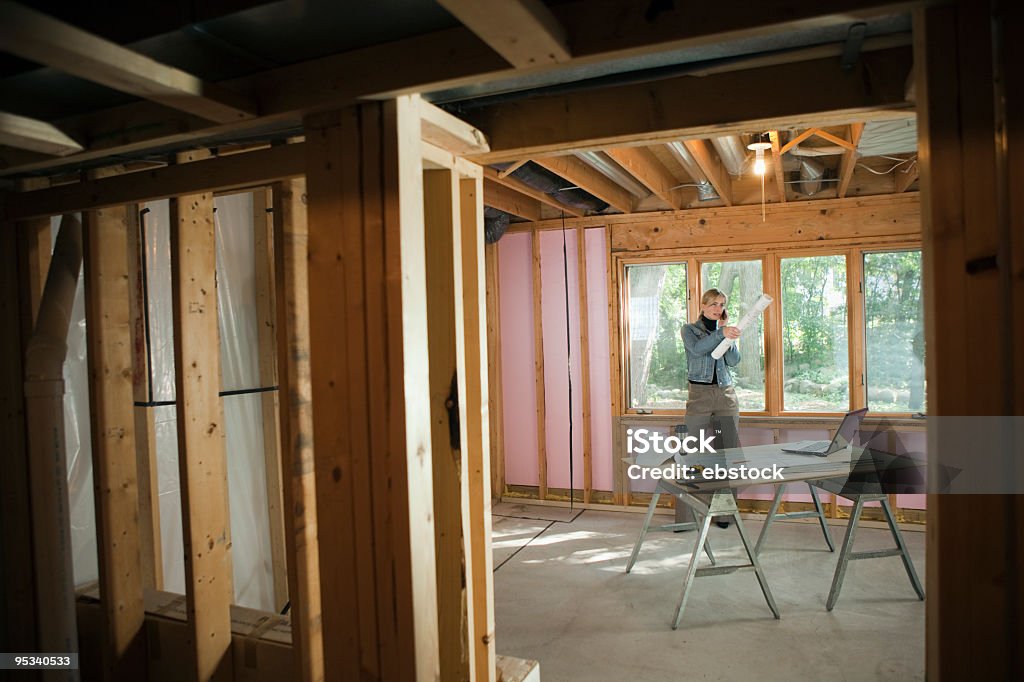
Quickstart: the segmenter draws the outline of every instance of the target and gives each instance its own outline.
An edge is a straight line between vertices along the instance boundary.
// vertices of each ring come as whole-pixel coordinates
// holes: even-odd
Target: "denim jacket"
[[[733,380],[728,367],[738,365],[741,357],[736,343],[717,361],[711,357],[711,353],[725,337],[721,327],[713,332],[707,330],[702,320],[696,322],[685,325],[681,331],[687,356],[688,379],[695,382],[710,383],[716,371],[718,384],[724,386],[732,385]]]

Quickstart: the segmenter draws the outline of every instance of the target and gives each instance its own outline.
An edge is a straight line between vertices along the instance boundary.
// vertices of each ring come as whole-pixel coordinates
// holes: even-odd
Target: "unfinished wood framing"
[[[531,235],[532,261],[533,324],[534,336],[534,358],[538,459],[539,500],[547,499],[547,477],[545,388],[542,309],[542,290],[540,238],[539,232]]]
[[[584,482],[583,503],[590,503],[592,488],[592,451],[589,343],[589,319],[585,228],[580,227],[576,228],[579,303],[580,357],[581,385],[582,427]]]
[[[864,123],[857,122],[850,125],[850,142],[847,150],[843,155],[840,166],[839,177],[838,197],[841,198],[845,197],[851,179],[857,164],[858,156],[856,148],[864,129]]]
[[[535,163],[555,174],[571,182],[588,193],[592,194],[613,207],[625,213],[630,213],[634,208],[635,201],[633,195],[588,165],[572,156],[563,156],[532,159]]]
[[[500,499],[505,490],[505,481],[504,438],[502,400],[502,373],[499,268],[498,248],[496,244],[485,244],[487,333],[488,353],[488,386],[489,440],[492,495]]]
[[[539,220],[541,216],[540,200],[519,192],[506,185],[486,180],[484,184],[485,195],[484,200],[486,205],[517,216],[533,221]]]
[[[725,205],[729,206],[733,205],[731,182],[730,176],[713,157],[708,143],[703,139],[685,140],[684,145],[713,186]]]
[[[320,569],[323,613],[324,671],[327,680],[355,679],[364,674],[385,679],[436,679],[439,674],[429,374],[427,335],[424,215],[420,146],[421,128],[416,97],[400,97],[397,101],[366,104],[306,120],[309,233],[309,308],[314,447],[318,518],[332,518],[332,525],[319,527]]]
[[[649,149],[642,147],[607,149],[607,154],[624,168],[648,189],[668,204],[673,209],[683,209],[683,193],[676,187],[679,183]]]
[[[163,569],[156,436],[151,390],[151,371],[149,362],[147,318],[147,285],[142,262],[144,245],[142,241],[142,220],[137,205],[129,204],[127,210],[127,240],[129,307],[131,337],[136,468],[138,484],[140,562],[144,588],[163,590]]]
[[[777,130],[769,130],[769,136],[772,152],[772,163],[773,173],[776,185],[777,195],[780,203],[787,203],[787,188],[785,182],[785,176],[782,159],[779,134]]]
[[[473,629],[468,606],[470,582],[464,574],[471,555],[464,544],[463,524],[464,518],[463,500],[468,499],[467,474],[462,447],[453,442],[452,415],[449,410],[455,407],[464,408],[466,377],[457,375],[456,340],[456,309],[463,307],[456,303],[455,276],[455,240],[458,227],[460,194],[458,177],[450,170],[424,171],[423,190],[424,194],[428,336],[433,477],[434,529],[436,560],[437,600],[443,607],[438,610],[438,638],[440,645],[440,679],[472,680],[475,663],[468,644],[468,632]]]
[[[0,31],[0,44],[5,52],[56,69],[128,94],[134,95],[175,108],[214,122],[223,123],[255,117],[255,106],[242,96],[180,70],[157,62],[145,56],[19,4],[3,0],[0,7],[5,19]]]
[[[144,581],[140,560],[139,485],[149,486],[149,479],[139,480],[136,465],[132,338],[130,319],[128,206],[85,212],[83,228],[90,407],[98,564],[104,628],[102,639],[103,672],[112,679],[145,677],[145,654],[143,593]]]
[[[492,682],[497,680],[494,607],[490,472],[490,422],[487,350],[488,346],[485,280],[484,223],[481,180],[473,178],[459,180],[460,231],[456,238],[455,260],[456,344],[459,363],[459,376],[465,378],[459,387],[462,454],[465,482],[463,486],[464,526],[468,599],[468,637],[471,679]]]
[[[492,168],[484,167],[483,172],[485,178],[498,184],[503,185],[519,193],[535,199],[544,204],[573,216],[581,217],[585,214],[578,209],[561,203],[549,195],[539,191],[510,175],[503,176]],[[485,191],[485,205],[487,202],[487,195]]]
[[[286,544],[293,654],[297,681],[313,682],[324,678],[324,659],[316,491],[313,450],[312,397],[309,353],[308,232],[305,202],[305,179],[276,183],[273,187],[274,253],[276,304],[277,366],[280,400],[280,447]]]
[[[541,0],[508,0],[501,2],[480,2],[473,0],[440,0],[440,4],[516,68],[530,67],[542,64],[555,64],[568,61],[570,57],[564,28]]]
[[[897,169],[895,173],[895,192],[900,193],[905,192],[919,177],[919,163],[917,160],[910,162],[910,167]]]
[[[8,113],[0,112],[0,144],[50,155],[62,156],[80,151],[84,148],[50,123]]]
[[[274,245],[271,190],[267,188],[259,188],[253,194],[254,285],[255,290],[259,387],[266,389],[278,386],[277,370],[276,325],[274,270]],[[283,484],[280,451],[279,426],[279,390],[264,390],[260,395],[266,491],[274,606],[276,611],[280,611],[288,600],[288,588],[282,490]]]
[[[191,660],[184,663],[189,678],[199,680],[232,680],[230,605],[234,597],[233,589],[223,408],[219,394],[221,372],[215,270],[215,238],[212,193],[178,197],[171,201],[171,265],[176,377],[175,381],[185,560],[185,580]]]
[[[846,278],[848,323],[849,390],[850,410],[867,406],[865,327],[865,298],[863,270],[864,254],[859,248],[848,253],[846,260],[847,274]],[[894,501],[893,508],[897,506]]]

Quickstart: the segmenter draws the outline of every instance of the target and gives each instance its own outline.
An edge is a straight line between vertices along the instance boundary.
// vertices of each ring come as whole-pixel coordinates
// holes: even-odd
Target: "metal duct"
[[[804,194],[811,196],[820,191],[824,174],[824,166],[821,162],[811,158],[800,158],[800,187]]]
[[[666,146],[690,177],[697,183],[698,197],[701,202],[720,198],[718,194],[701,168],[685,146],[679,141],[668,143]]]
[[[484,220],[485,244],[491,244],[496,243],[503,235],[507,229],[510,222],[510,215],[503,211],[487,206],[484,210]]]
[[[742,174],[746,162],[747,154],[745,146],[737,135],[730,135],[711,139],[712,144],[718,153],[727,171],[734,176],[738,176]]]
[[[641,199],[648,197],[651,193],[647,188],[639,183],[605,154],[601,152],[586,151],[575,153],[576,156],[614,182]]]

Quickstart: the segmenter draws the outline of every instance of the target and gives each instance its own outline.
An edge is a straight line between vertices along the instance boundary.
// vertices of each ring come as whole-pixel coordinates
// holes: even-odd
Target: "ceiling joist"
[[[898,168],[895,172],[895,193],[903,193],[919,178],[919,164],[916,160],[911,162],[907,168]]]
[[[236,93],[174,68],[24,6],[7,0],[0,0],[0,14],[5,18],[0,24],[0,50],[134,96],[153,101],[216,123],[227,123],[252,118],[257,114],[255,105]]]
[[[784,170],[783,172],[782,157],[780,147],[780,139],[778,130],[769,130],[769,138],[772,148],[772,166],[779,199],[781,203],[787,203],[787,196]]]
[[[685,146],[713,186],[725,205],[729,207],[733,205],[731,181],[730,177],[721,166],[716,157],[713,157],[707,141],[694,139],[684,141]]]
[[[575,217],[582,217],[585,212],[564,204],[547,194],[529,186],[514,176],[503,176],[497,170],[485,166],[483,169],[484,177],[496,183],[500,184],[558,210]]]
[[[605,150],[607,154],[647,188],[674,209],[679,209],[683,207],[684,200],[682,191],[676,187],[679,183],[650,150],[643,147],[631,147]]]
[[[457,155],[464,156],[489,152],[489,147],[486,138],[482,132],[453,115],[426,101],[418,98],[418,104],[421,122],[421,136],[424,141]]]
[[[541,217],[541,205],[539,200],[520,193],[506,186],[484,178],[484,196],[483,200],[485,205],[532,221],[538,221]]]
[[[564,156],[560,157],[549,157],[532,160],[537,164],[565,179],[624,213],[631,213],[634,208],[634,198],[629,192],[593,168],[573,157]]]
[[[493,49],[516,68],[532,67],[543,64],[555,64],[567,62],[571,57],[566,41],[565,30],[548,8],[539,0],[437,0],[440,4]]]
[[[0,112],[0,144],[31,151],[50,155],[63,156],[81,151],[83,147],[50,123],[8,113]]]

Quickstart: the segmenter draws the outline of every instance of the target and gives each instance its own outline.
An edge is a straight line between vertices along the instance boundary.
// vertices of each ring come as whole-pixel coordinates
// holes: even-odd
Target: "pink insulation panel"
[[[592,467],[592,485],[595,490],[612,491],[614,469],[612,443],[613,423],[611,407],[610,363],[608,317],[608,285],[606,227],[585,229],[587,305],[588,311],[588,350],[589,360]]]

